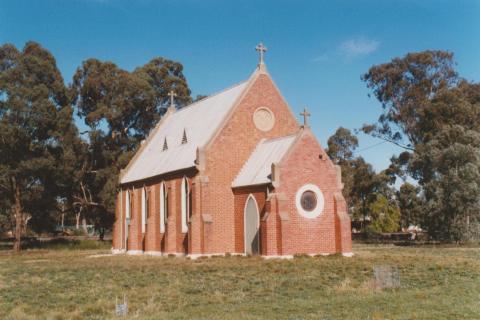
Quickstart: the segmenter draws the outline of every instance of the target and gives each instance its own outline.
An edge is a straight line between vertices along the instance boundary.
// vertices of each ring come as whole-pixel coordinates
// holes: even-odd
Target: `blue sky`
[[[38,41],[53,53],[67,83],[71,82],[72,75],[83,60],[91,57],[112,61],[121,67],[130,70],[145,63],[155,56],[162,56],[182,62],[193,95],[213,93],[247,78],[255,68],[258,59],[253,47],[262,40],[269,50],[266,54],[266,61],[269,71],[297,115],[306,105],[311,112],[312,127],[323,146],[339,125],[353,130],[376,120],[381,111],[381,104],[366,95],[370,92],[360,78],[372,65],[382,63],[410,52],[431,49],[449,50],[454,52],[460,74],[468,80],[480,82],[480,1],[426,1],[359,0],[345,1],[237,1],[203,0],[178,1],[129,0],[46,0],[42,1],[0,0],[0,43],[12,43],[21,48],[28,39]],[[360,154],[378,170],[387,168],[390,156],[399,151],[396,147],[360,134]]]

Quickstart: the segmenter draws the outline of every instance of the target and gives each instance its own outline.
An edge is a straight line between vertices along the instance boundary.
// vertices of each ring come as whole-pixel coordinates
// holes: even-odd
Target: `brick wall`
[[[125,233],[120,226],[125,227],[126,207],[126,201],[127,191],[132,192],[131,215],[130,225],[128,229],[128,239],[127,249],[155,252],[180,253],[184,253],[189,248],[185,240],[187,235],[181,233],[181,207],[180,203],[181,199],[180,192],[181,181],[185,175],[190,184],[197,173],[196,169],[189,169],[179,173],[169,174],[134,183],[128,184],[122,186],[122,199],[117,201],[115,229],[113,236],[115,240],[113,244],[113,249],[125,249]],[[163,181],[165,183],[168,194],[168,217],[166,223],[165,233],[160,233],[160,185]],[[146,230],[142,234],[141,217],[141,195],[145,187],[149,195]],[[121,216],[122,222],[117,218]],[[192,194],[194,200],[196,194]]]
[[[252,195],[256,200],[259,212],[260,221],[265,214],[266,189],[266,185],[262,186],[256,186],[245,188],[241,188],[234,190],[234,228],[235,250],[234,252],[239,253],[245,252],[244,241],[244,220],[244,212],[246,203],[249,195]],[[262,249],[261,238],[260,240],[260,251]]]
[[[350,230],[348,215],[342,217],[342,227],[335,225],[340,223],[335,213],[334,195],[341,192],[341,186],[338,180],[337,170],[317,141],[311,131],[307,128],[282,162],[280,168],[280,187],[274,191],[284,194],[287,199],[284,209],[289,213],[289,221],[285,225],[286,230],[282,230],[282,235],[286,238],[282,240],[283,254],[309,253],[336,253],[337,249],[347,253],[351,250],[351,246],[348,242],[348,237]],[[324,197],[324,209],[321,215],[313,219],[309,219],[302,216],[297,212],[295,197],[297,190],[302,186],[309,183],[316,185],[321,189]],[[338,228],[342,229],[347,238],[343,240],[344,246],[343,250],[337,241]],[[344,198],[337,198],[340,207],[344,205]]]
[[[266,74],[259,74],[240,102],[235,111],[231,116],[206,150],[206,169],[204,174],[209,177],[209,182],[203,191],[203,212],[213,215],[212,231],[215,240],[208,249],[209,253],[230,252],[238,252],[238,248],[235,229],[234,196],[231,186],[234,179],[256,146],[262,138],[270,138],[292,134],[298,130],[298,124],[293,114],[281,96],[270,77]],[[270,131],[264,132],[257,129],[253,122],[253,114],[256,109],[263,106],[268,107],[275,115],[275,125]]]

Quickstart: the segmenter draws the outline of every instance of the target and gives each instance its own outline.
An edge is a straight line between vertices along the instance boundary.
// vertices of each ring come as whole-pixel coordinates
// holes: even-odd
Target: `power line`
[[[363,148],[359,150],[356,150],[352,153],[357,153],[373,148],[378,146],[387,142],[388,141],[384,141],[380,142],[376,144]]]

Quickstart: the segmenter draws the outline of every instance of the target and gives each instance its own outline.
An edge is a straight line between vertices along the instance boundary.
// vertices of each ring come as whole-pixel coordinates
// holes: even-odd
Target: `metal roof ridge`
[[[214,93],[201,99],[191,103],[181,108],[178,109],[173,113],[176,114],[182,111],[187,110],[191,107],[195,106],[196,105],[209,99],[224,93],[246,83],[249,79],[247,79],[235,84],[228,87],[220,91]]]

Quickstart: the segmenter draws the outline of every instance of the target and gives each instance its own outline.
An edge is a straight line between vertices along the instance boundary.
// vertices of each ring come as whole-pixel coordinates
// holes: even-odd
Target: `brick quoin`
[[[116,202],[113,248],[114,252],[124,252],[184,255],[202,255],[231,253],[244,254],[244,210],[247,199],[251,194],[258,204],[260,219],[260,254],[267,256],[351,252],[350,220],[347,213],[338,169],[330,160],[310,130],[299,125],[294,115],[269,75],[264,68],[258,68],[249,80],[246,88],[232,109],[203,150],[203,159],[190,168],[153,177],[140,181],[121,185]],[[278,165],[280,171],[279,182],[275,187],[271,184],[233,188],[232,183],[261,140],[296,134],[296,140]],[[324,194],[325,206],[321,215],[313,219],[304,218],[297,212],[295,197],[297,190],[308,182],[318,186]],[[187,177],[191,196],[191,216],[187,233],[181,233],[181,186],[183,177]],[[253,121],[253,114],[259,107],[266,107],[274,113],[275,123],[272,129],[267,132],[257,129]],[[165,183],[168,194],[168,215],[164,233],[160,233],[160,184]],[[145,234],[141,233],[141,196],[144,187],[148,193],[148,215]],[[132,193],[130,225],[126,228],[126,203],[127,191]]]

